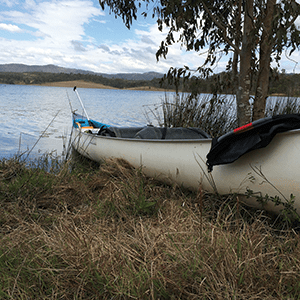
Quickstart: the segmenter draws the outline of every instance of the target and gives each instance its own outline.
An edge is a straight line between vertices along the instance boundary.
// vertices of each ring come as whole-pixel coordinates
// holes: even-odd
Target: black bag
[[[212,171],[214,165],[228,164],[233,162],[246,153],[255,149],[266,147],[271,141],[276,134],[287,131],[300,128],[300,114],[288,114],[286,115],[279,115],[258,120],[238,128],[218,138],[213,139],[210,151],[207,155],[207,162],[208,170]]]

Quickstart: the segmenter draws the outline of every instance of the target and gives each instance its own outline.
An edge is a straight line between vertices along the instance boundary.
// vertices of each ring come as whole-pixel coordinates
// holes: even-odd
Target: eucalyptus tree
[[[213,66],[218,63],[220,57],[228,57],[226,70],[231,74],[231,81],[237,101],[237,114],[239,126],[248,123],[251,115],[251,107],[249,103],[250,91],[254,89],[255,93],[253,113],[253,120],[263,117],[268,94],[271,65],[273,60],[279,66],[282,54],[289,55],[300,47],[300,28],[296,26],[295,22],[300,13],[300,6],[297,0],[98,0],[103,10],[107,6],[116,17],[121,17],[126,27],[130,29],[133,21],[137,19],[139,13],[145,17],[149,15],[157,21],[158,28],[161,32],[165,28],[167,33],[156,54],[157,59],[167,56],[169,47],[175,43],[180,43],[189,51],[195,51],[206,55],[205,62],[195,70],[191,70],[187,65],[180,68],[170,68],[167,77],[175,79],[180,77],[187,78],[193,76],[206,77],[212,73]]]

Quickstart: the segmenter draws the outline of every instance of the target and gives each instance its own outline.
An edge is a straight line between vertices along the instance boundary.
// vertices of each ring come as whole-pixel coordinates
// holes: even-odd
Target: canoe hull
[[[211,173],[207,172],[206,156],[211,147],[211,139],[195,140],[149,140],[127,139],[99,136],[83,132],[78,128],[74,128],[72,143],[73,147],[82,155],[98,162],[110,158],[121,158],[126,160],[136,168],[141,167],[146,175],[156,177],[164,181],[176,183],[190,189],[197,190],[201,188],[209,192],[216,191],[220,194],[238,193],[240,200],[253,207],[262,208],[262,206],[255,197],[246,198],[245,193],[250,190],[257,195],[268,195],[272,197],[279,196],[282,200],[289,199],[292,193],[295,197],[295,202],[294,206],[300,213],[300,131],[296,130],[278,134],[267,147],[247,153],[233,163],[214,167]],[[282,207],[276,206],[269,201],[263,208],[273,212],[278,213]]]

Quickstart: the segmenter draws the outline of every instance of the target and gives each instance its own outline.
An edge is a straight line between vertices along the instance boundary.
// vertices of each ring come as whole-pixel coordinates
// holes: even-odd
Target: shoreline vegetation
[[[101,75],[97,75],[76,73],[56,73],[34,72],[17,73],[15,72],[0,72],[0,84],[17,84],[51,86],[59,86],[68,87],[76,85],[79,87],[87,88],[143,90],[148,91],[176,91],[176,87],[167,77],[164,81],[162,78],[156,77],[150,80],[140,79],[130,79],[110,77],[110,78]],[[192,77],[184,82],[180,79],[177,87],[178,91],[190,92],[194,94],[233,94],[233,87],[230,82],[230,75],[225,72],[213,75],[205,79],[201,79]],[[269,95],[276,95],[292,97],[296,97],[300,95],[300,88],[299,84],[300,78],[300,74],[284,74],[283,73],[270,77],[270,88]],[[251,92],[255,92],[255,87],[253,87]],[[138,76],[134,78],[140,78]]]
[[[89,82],[82,80],[77,80],[75,81],[66,81],[50,82],[39,84],[27,84],[23,82],[17,83],[14,84],[25,85],[39,86],[60,87],[66,87],[66,88],[75,86],[78,88],[82,88],[103,89],[115,89],[119,90],[121,89],[106,85],[97,83]],[[174,89],[169,89],[161,88],[150,86],[136,86],[138,87],[126,88],[122,88],[121,90],[127,90],[148,91],[155,91],[172,92],[176,92],[176,90]],[[269,95],[271,96],[278,97],[286,97],[289,95],[282,93],[273,93]],[[5,85],[4,83],[0,83],[1,86],[1,84]]]

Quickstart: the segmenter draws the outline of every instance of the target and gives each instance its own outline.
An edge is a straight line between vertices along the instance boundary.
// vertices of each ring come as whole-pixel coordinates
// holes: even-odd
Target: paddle
[[[73,90],[76,94],[78,98],[83,109],[89,123],[90,124],[91,124],[90,119],[86,111],[82,101],[76,88],[76,86],[74,86]]]

